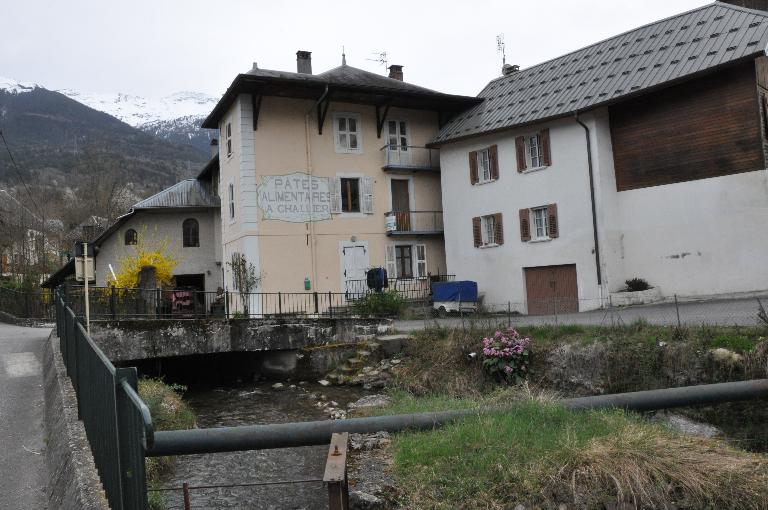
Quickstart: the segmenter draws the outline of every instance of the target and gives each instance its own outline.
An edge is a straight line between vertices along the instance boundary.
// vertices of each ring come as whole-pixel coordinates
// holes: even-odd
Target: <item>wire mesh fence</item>
[[[412,330],[436,325],[463,328],[508,326],[566,326],[570,325],[608,327],[626,326],[638,323],[661,326],[689,327],[698,326],[768,326],[768,292],[764,295],[732,299],[708,299],[674,296],[663,301],[651,304],[627,306],[612,306],[609,300],[591,299],[556,298],[523,302],[489,303],[426,303],[412,310],[411,320],[402,320],[395,323],[398,330]]]

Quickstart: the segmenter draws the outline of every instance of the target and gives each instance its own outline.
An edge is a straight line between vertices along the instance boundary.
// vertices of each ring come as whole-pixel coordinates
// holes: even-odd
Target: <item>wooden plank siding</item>
[[[765,169],[764,140],[762,132],[755,63],[751,61],[704,77],[613,106],[609,109],[617,187],[618,191],[622,191]]]

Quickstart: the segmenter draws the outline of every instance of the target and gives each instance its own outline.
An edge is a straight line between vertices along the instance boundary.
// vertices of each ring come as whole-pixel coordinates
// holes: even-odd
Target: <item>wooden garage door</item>
[[[579,311],[576,265],[563,265],[561,266],[552,266],[528,268],[524,268],[527,292],[528,314],[533,315],[541,315],[569,313],[574,313]]]

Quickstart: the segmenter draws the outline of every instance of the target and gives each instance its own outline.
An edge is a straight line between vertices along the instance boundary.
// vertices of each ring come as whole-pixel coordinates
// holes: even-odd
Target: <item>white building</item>
[[[476,280],[487,304],[538,314],[599,308],[632,277],[644,278],[665,295],[702,296],[768,290],[768,175],[765,162],[768,115],[766,111],[768,13],[717,2],[620,35],[525,70],[506,66],[504,76],[490,82],[479,95],[485,101],[447,123],[432,143],[440,149],[447,269],[461,279]]]

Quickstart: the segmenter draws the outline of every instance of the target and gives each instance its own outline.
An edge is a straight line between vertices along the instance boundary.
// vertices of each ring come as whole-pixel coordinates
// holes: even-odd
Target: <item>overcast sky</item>
[[[508,0],[454,2],[435,0],[392,0],[384,2],[347,1],[141,0],[0,0],[0,76],[34,82],[51,89],[70,88],[86,92],[118,92],[155,97],[185,90],[221,95],[237,73],[249,70],[255,60],[261,68],[296,71],[296,50],[312,50],[314,73],[340,65],[342,45],[346,48],[347,64],[383,74],[384,66],[369,60],[377,52],[387,51],[389,63],[404,65],[405,81],[451,93],[475,95],[489,80],[500,74],[501,58],[496,49],[496,34],[505,34],[507,62],[527,67],[636,27],[710,3],[702,0],[536,0],[532,1]]]

